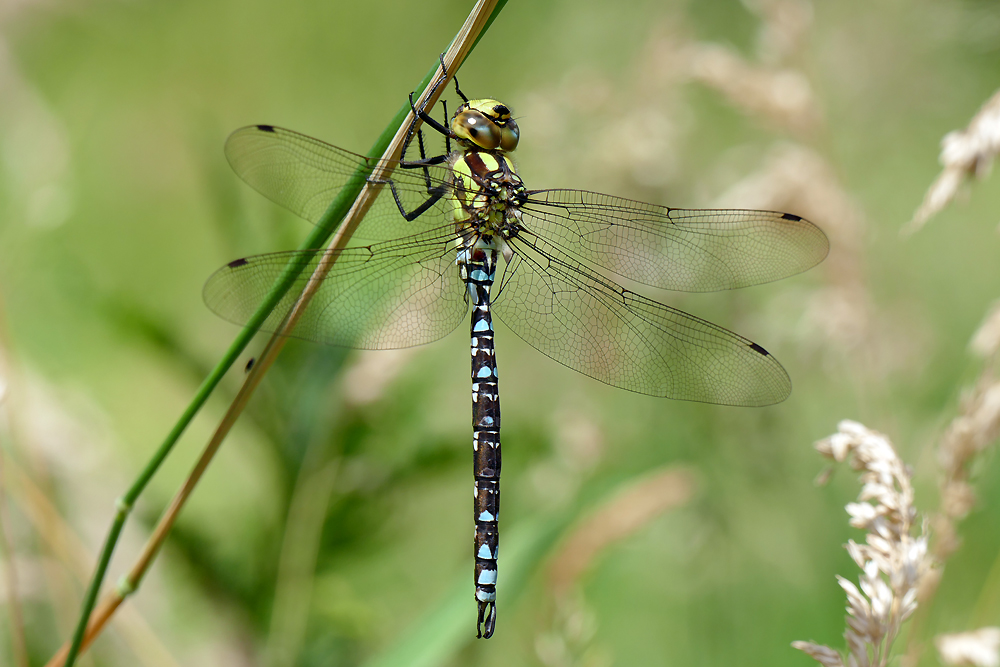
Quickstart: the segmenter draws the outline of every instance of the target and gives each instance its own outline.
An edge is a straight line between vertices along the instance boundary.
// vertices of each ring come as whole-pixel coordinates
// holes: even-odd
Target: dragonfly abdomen
[[[479,610],[477,627],[481,636],[490,637],[495,629],[496,611],[496,594],[501,455],[500,438],[500,412],[493,329],[490,311],[490,289],[494,281],[498,252],[492,240],[486,241],[487,247],[473,247],[460,265],[462,276],[472,297],[471,337],[474,468],[474,513],[475,535],[474,546],[475,566],[474,570],[475,594]],[[480,239],[477,246],[486,239]]]

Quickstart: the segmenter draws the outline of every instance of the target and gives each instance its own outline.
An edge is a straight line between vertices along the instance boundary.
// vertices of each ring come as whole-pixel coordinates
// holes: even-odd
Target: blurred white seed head
[[[939,159],[944,169],[928,190],[922,203],[904,229],[904,233],[912,233],[924,225],[928,219],[941,210],[954,199],[960,187],[968,177],[982,178],[988,174],[995,158],[1000,151],[1000,91],[997,91],[980,109],[965,129],[948,133],[942,140],[942,149]]]
[[[970,344],[971,349],[977,354],[983,357],[991,357],[997,354],[1000,349],[1000,301],[993,304],[983,323],[974,335]]]
[[[844,667],[843,661],[839,652],[829,647],[811,642],[801,641],[792,642],[792,647],[804,652],[825,667]]]
[[[935,639],[935,644],[941,657],[942,662],[947,665],[979,667],[998,667],[1000,663],[1000,627],[986,627],[973,631],[961,633],[939,635]]]

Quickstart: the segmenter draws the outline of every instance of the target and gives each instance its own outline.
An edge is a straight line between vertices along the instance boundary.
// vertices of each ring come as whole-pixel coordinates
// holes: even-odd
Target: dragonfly
[[[819,227],[795,214],[771,211],[673,208],[575,189],[527,189],[510,155],[518,146],[520,130],[508,106],[495,99],[469,99],[454,85],[463,102],[443,124],[414,107],[424,124],[445,136],[445,153],[427,158],[419,130],[420,160],[379,161],[273,125],[242,127],[228,138],[224,151],[235,172],[252,188],[309,221],[318,223],[336,196],[356,172],[392,168],[375,201],[346,248],[333,252],[321,249],[263,254],[237,259],[213,273],[202,291],[207,307],[227,320],[244,325],[292,261],[307,267],[260,328],[265,331],[278,331],[315,268],[330,269],[307,308],[288,335],[332,345],[366,349],[393,349],[430,343],[452,332],[470,311],[474,495],[474,574],[478,637],[492,637],[496,624],[501,459],[499,390],[492,317],[497,316],[508,328],[541,353],[585,375],[615,387],[659,397],[734,406],[765,406],[783,401],[791,391],[790,378],[779,362],[760,345],[721,327],[620,286],[618,277],[657,288],[690,292],[725,290],[766,283],[801,272],[824,260],[830,245]]]

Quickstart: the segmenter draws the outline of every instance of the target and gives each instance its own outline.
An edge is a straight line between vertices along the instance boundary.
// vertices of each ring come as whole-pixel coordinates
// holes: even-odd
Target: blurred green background
[[[811,447],[848,417],[888,434],[916,474],[918,507],[938,507],[936,444],[982,366],[967,344],[1000,290],[1000,191],[987,179],[909,239],[898,235],[938,172],[939,139],[967,123],[1000,82],[1000,5],[987,1],[837,2],[623,2],[515,0],[508,5],[459,73],[464,92],[509,102],[521,128],[519,168],[528,188],[577,187],[678,206],[777,208],[806,216],[828,231],[834,249],[825,264],[800,277],[733,293],[653,296],[747,335],[779,357],[794,381],[793,395],[778,407],[743,409],[665,401],[606,387],[550,361],[499,325],[505,444],[500,576],[520,585],[501,592],[497,635],[477,643],[471,577],[469,357],[465,326],[441,342],[404,352],[360,353],[291,342],[200,485],[143,587],[81,665],[361,665],[376,660],[442,645],[430,665],[807,665],[813,662],[788,644],[802,638],[842,647],[844,597],[834,575],[856,580],[857,570],[840,545],[861,533],[848,527],[843,505],[857,497],[857,481],[846,468],[820,489],[811,483],[824,464]],[[113,516],[113,507],[238,330],[203,307],[200,287],[214,269],[242,255],[294,248],[311,228],[246,187],[229,169],[221,149],[229,131],[250,123],[273,123],[364,153],[451,39],[472,7],[470,2],[22,1],[0,4],[0,335],[5,377],[6,528],[17,568],[31,664],[45,664],[73,626],[88,560],[49,541],[67,527],[94,554]],[[997,592],[986,584],[1000,552],[1000,469],[987,461],[975,469],[979,498],[918,640],[1000,621]],[[683,467],[697,488],[684,506],[654,513],[626,535],[606,539],[568,583],[558,570],[579,519],[671,466]],[[241,362],[201,413],[136,507],[110,571],[109,583],[126,570],[244,378]],[[59,514],[41,522],[22,478],[30,478]],[[14,664],[11,632],[0,633],[0,664]],[[459,614],[442,613],[457,594]]]

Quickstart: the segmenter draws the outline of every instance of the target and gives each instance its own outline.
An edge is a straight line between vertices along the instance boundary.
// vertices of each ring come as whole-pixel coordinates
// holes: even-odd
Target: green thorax
[[[508,234],[512,226],[520,223],[520,206],[525,197],[525,188],[517,174],[512,159],[499,151],[468,150],[463,153],[456,153],[452,167],[454,182],[454,218],[457,224],[471,226],[478,232]]]

